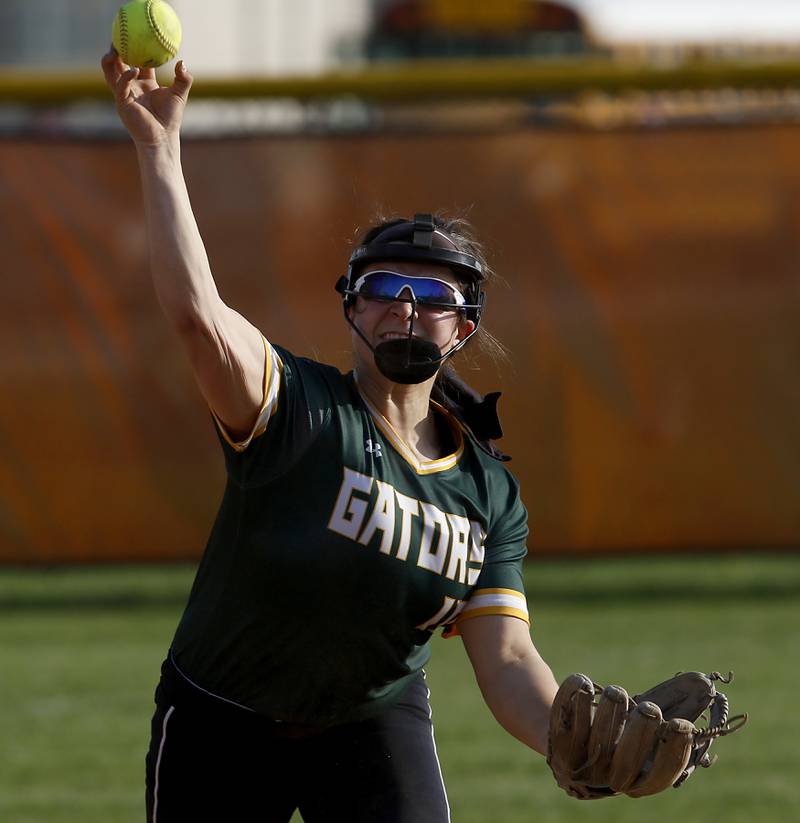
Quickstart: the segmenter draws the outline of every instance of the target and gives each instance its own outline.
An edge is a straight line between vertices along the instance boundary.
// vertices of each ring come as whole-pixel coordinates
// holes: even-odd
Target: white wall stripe
[[[153,818],[152,823],[157,823],[158,805],[158,796],[160,776],[160,767],[164,748],[167,736],[167,728],[168,722],[175,709],[175,706],[171,706],[165,715],[162,725],[162,732],[155,769],[154,799],[153,814]]]

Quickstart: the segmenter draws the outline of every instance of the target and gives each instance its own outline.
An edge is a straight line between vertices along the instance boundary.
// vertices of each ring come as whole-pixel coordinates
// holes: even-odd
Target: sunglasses
[[[420,304],[452,308],[457,308],[468,305],[464,295],[453,285],[443,280],[431,277],[406,275],[390,271],[373,271],[359,277],[347,293],[373,300],[413,302]],[[409,296],[405,296],[405,292],[409,292]]]

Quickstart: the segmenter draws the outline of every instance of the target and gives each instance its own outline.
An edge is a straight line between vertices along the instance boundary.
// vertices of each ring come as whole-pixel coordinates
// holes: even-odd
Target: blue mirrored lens
[[[444,281],[433,278],[407,276],[392,272],[380,271],[366,274],[357,281],[356,290],[361,296],[371,299],[393,300],[413,297],[417,302],[456,306],[464,304],[464,298],[457,290]]]

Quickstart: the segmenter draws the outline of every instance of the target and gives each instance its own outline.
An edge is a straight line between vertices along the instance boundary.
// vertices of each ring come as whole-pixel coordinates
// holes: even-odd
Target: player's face
[[[456,309],[402,301],[374,300],[358,296],[350,310],[350,317],[373,347],[396,337],[407,337],[413,320],[413,335],[434,343],[443,354],[472,331],[474,327],[474,322],[463,317],[463,313]],[[363,274],[378,271],[389,271],[413,277],[429,277],[444,281],[459,289],[463,288],[447,266],[433,263],[408,262],[374,263],[365,268]],[[374,359],[372,353],[358,335],[353,331],[354,350],[359,368],[374,367]],[[401,292],[399,297],[410,296]]]

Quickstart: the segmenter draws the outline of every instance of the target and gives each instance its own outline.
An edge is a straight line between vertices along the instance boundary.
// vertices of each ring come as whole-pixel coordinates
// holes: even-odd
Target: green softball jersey
[[[353,375],[294,355],[265,341],[266,367],[263,408],[250,438],[234,444],[217,421],[228,473],[225,493],[171,650],[180,671],[201,688],[278,720],[324,725],[365,718],[394,701],[429,658],[429,640],[434,630],[483,614],[502,614],[528,621],[521,567],[526,552],[527,518],[515,480],[501,464],[484,453],[451,415],[437,407],[452,432],[453,454],[422,463],[360,391]]]

